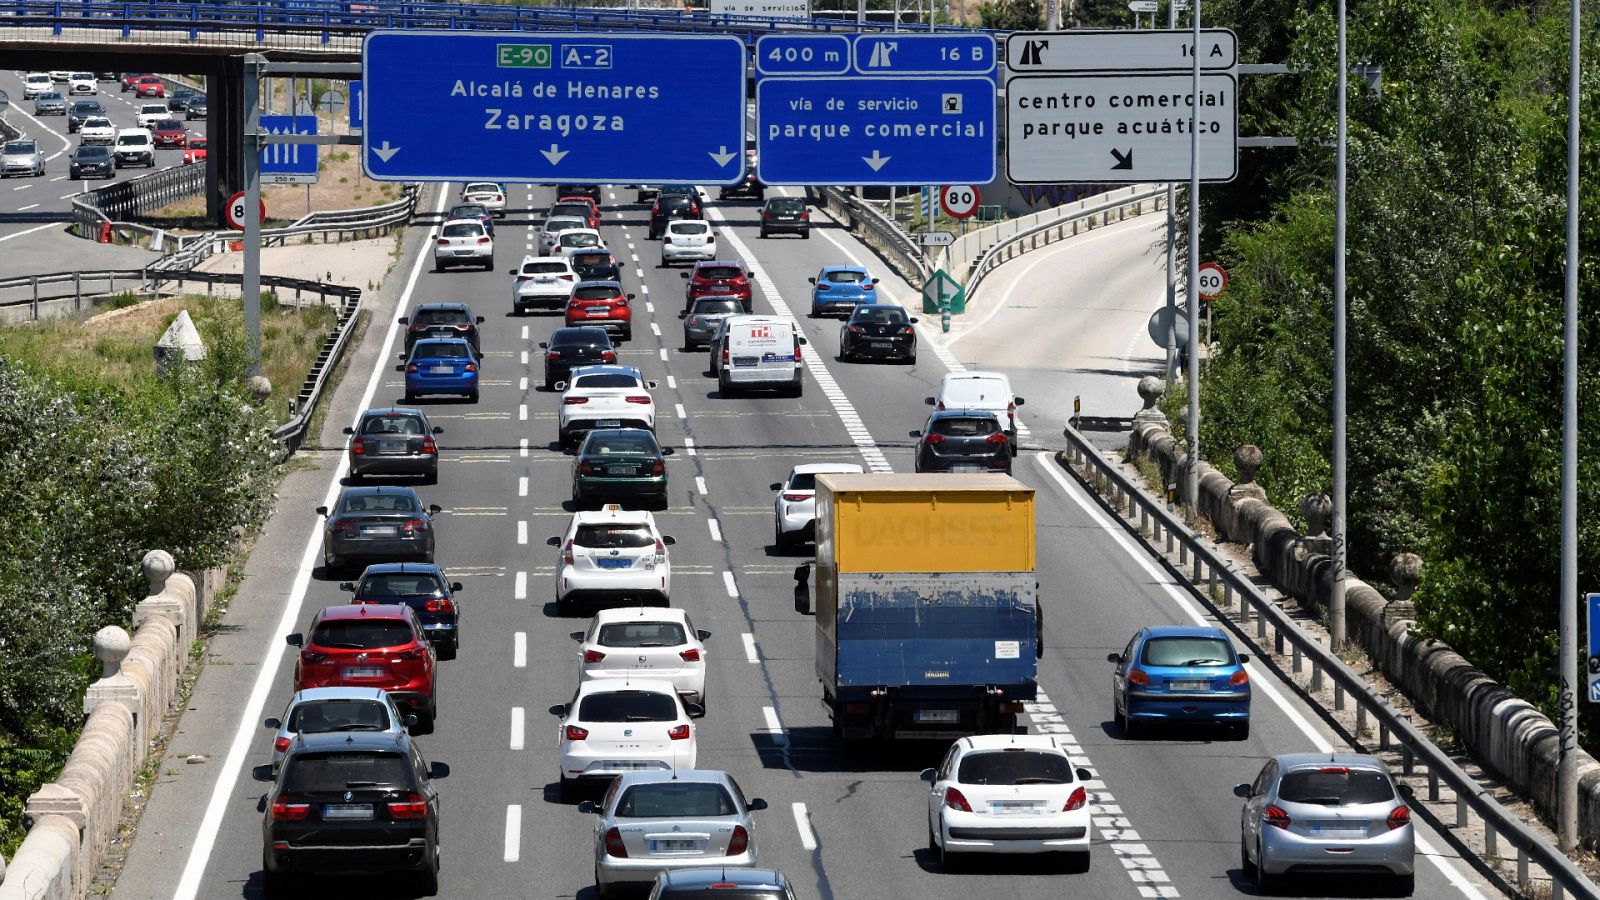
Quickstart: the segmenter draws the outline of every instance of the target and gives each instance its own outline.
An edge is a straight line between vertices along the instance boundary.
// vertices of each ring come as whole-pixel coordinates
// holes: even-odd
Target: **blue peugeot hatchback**
[[[416,396],[428,394],[451,394],[465,396],[470,402],[477,402],[479,395],[479,366],[472,345],[465,339],[423,339],[414,344],[405,362],[395,368],[405,373],[405,401],[410,404]]]
[[[813,319],[831,313],[842,313],[847,319],[858,305],[871,304],[877,301],[875,286],[880,280],[872,277],[866,268],[859,266],[828,266],[822,268],[816,277],[808,279],[813,286],[810,315]]]
[[[1134,635],[1122,653],[1110,653],[1106,659],[1116,666],[1113,678],[1114,723],[1129,738],[1147,723],[1205,722],[1229,727],[1237,739],[1248,738],[1251,692],[1248,674],[1244,668],[1249,656],[1236,653],[1226,634],[1216,627],[1162,626],[1144,628]]]

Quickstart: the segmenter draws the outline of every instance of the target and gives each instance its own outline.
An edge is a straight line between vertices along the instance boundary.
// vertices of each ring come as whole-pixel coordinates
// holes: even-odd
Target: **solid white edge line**
[[[63,222],[51,222],[18,232],[0,237],[0,242],[9,240],[51,228],[64,228],[67,223]]]
[[[759,657],[757,647],[753,634],[748,632],[741,635],[741,639],[744,646],[747,661],[752,664],[759,664]]]
[[[513,647],[513,664],[514,668],[525,668],[527,656],[527,637],[526,632],[519,631],[514,634]]]
[[[235,790],[260,719],[287,646],[280,639],[292,630],[298,620],[320,551],[322,536],[320,528],[312,528],[283,612],[276,627],[270,634],[264,657],[218,778],[201,819],[172,900],[194,900],[217,839],[225,812]],[[357,424],[361,412],[368,408],[387,370],[383,362],[389,360],[399,328],[398,316],[391,322],[351,425]],[[407,309],[417,281],[430,254],[420,249],[399,301],[398,308]],[[333,506],[348,465],[348,454],[340,454],[322,505]],[[448,194],[441,189],[434,216],[443,212]],[[436,229],[429,229],[427,241],[431,241]]]
[[[511,707],[509,750],[524,750],[525,728],[525,721],[524,708],[519,706]]]
[[[813,829],[809,821],[809,817],[805,802],[794,802],[791,806],[794,819],[801,842],[803,848],[809,851],[815,851],[819,846]]]
[[[520,858],[521,804],[511,804],[506,807],[504,850],[504,862],[516,862]]]

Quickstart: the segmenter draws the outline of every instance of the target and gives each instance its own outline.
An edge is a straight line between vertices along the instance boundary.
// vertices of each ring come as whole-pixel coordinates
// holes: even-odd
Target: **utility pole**
[[[1342,651],[1346,643],[1346,612],[1348,536],[1347,497],[1346,317],[1346,208],[1347,186],[1346,156],[1347,144],[1347,91],[1346,0],[1337,0],[1337,112],[1335,221],[1333,375],[1332,528],[1334,582],[1329,611],[1330,648],[1336,652]]]
[[[1176,222],[1174,206],[1175,202],[1175,185],[1169,181],[1166,190],[1166,297],[1167,320],[1165,377],[1169,385],[1177,378],[1176,330],[1176,273],[1175,254]],[[1177,26],[1177,0],[1168,0],[1168,28],[1174,31]]]
[[[1558,812],[1559,844],[1564,853],[1570,853],[1577,845],[1577,800],[1578,724],[1576,685],[1578,680],[1577,627],[1578,608],[1577,567],[1578,291],[1579,255],[1579,105],[1581,1],[1573,0],[1571,6],[1568,97],[1566,247],[1564,300],[1563,411],[1561,479],[1561,528],[1558,708],[1559,712]]]
[[[260,208],[259,138],[260,122],[259,89],[267,62],[265,55],[251,52],[244,57],[244,90],[245,124],[241,150],[245,187],[244,214],[242,298],[246,338],[246,355],[250,376],[260,375],[261,365],[260,250],[261,233]]]
[[[1188,201],[1189,211],[1188,268],[1186,295],[1188,302],[1188,413],[1186,431],[1186,476],[1185,490],[1188,521],[1193,522],[1198,514],[1198,482],[1200,411],[1199,404],[1200,346],[1199,333],[1198,260],[1199,212],[1198,103],[1200,95],[1200,62],[1199,58],[1201,7],[1200,0],[1194,0],[1192,12],[1192,79],[1190,136],[1191,140],[1191,171]]]

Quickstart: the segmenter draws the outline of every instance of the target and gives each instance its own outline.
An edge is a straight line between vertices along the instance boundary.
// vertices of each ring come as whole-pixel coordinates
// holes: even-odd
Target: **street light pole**
[[[1167,324],[1165,344],[1166,355],[1165,378],[1169,385],[1177,378],[1176,329],[1176,289],[1175,236],[1176,222],[1174,206],[1175,200],[1175,185],[1169,181],[1166,188],[1166,294]],[[1168,28],[1174,31],[1177,26],[1177,0],[1168,0]]]
[[[261,234],[260,207],[259,141],[260,119],[259,88],[267,62],[263,54],[250,53],[244,57],[244,89],[245,123],[241,160],[245,184],[243,249],[242,300],[246,337],[246,356],[250,376],[259,375],[261,366],[260,249]]]
[[[1188,268],[1186,295],[1188,302],[1188,418],[1186,430],[1186,478],[1185,491],[1189,522],[1198,516],[1198,480],[1200,411],[1199,406],[1199,358],[1201,350],[1199,338],[1198,253],[1199,213],[1198,109],[1200,94],[1200,63],[1199,58],[1201,5],[1200,0],[1194,0],[1192,14],[1192,80],[1190,132],[1191,138],[1191,169],[1188,201],[1189,209]]]
[[[1578,679],[1577,630],[1578,603],[1577,580],[1577,530],[1578,324],[1579,104],[1581,1],[1571,0],[1568,98],[1566,248],[1564,301],[1563,412],[1561,480],[1561,514],[1560,605],[1558,704],[1560,714],[1558,780],[1558,838],[1562,852],[1571,852],[1577,844],[1577,793],[1578,731],[1576,685]]]
[[[1332,528],[1334,583],[1329,608],[1330,647],[1336,652],[1341,651],[1346,644],[1346,609],[1348,540],[1346,465],[1347,431],[1346,387],[1346,216],[1347,86],[1346,1],[1337,0],[1337,114],[1335,219],[1333,375]]]

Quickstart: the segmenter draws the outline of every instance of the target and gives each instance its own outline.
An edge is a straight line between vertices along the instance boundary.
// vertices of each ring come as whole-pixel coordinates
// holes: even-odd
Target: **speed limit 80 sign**
[[[1226,271],[1218,262],[1207,262],[1200,265],[1197,272],[1197,287],[1200,297],[1206,300],[1213,300],[1222,294],[1228,284],[1228,277]]]
[[[227,221],[230,227],[236,230],[245,230],[246,226],[247,208],[245,203],[246,195],[244,191],[238,191],[230,197],[226,206],[225,213]],[[266,218],[266,213],[264,201],[260,201],[258,213],[260,222],[264,222]]]
[[[940,204],[943,211],[952,218],[962,219],[975,215],[980,201],[980,192],[976,185],[950,185],[942,188],[940,192]]]

